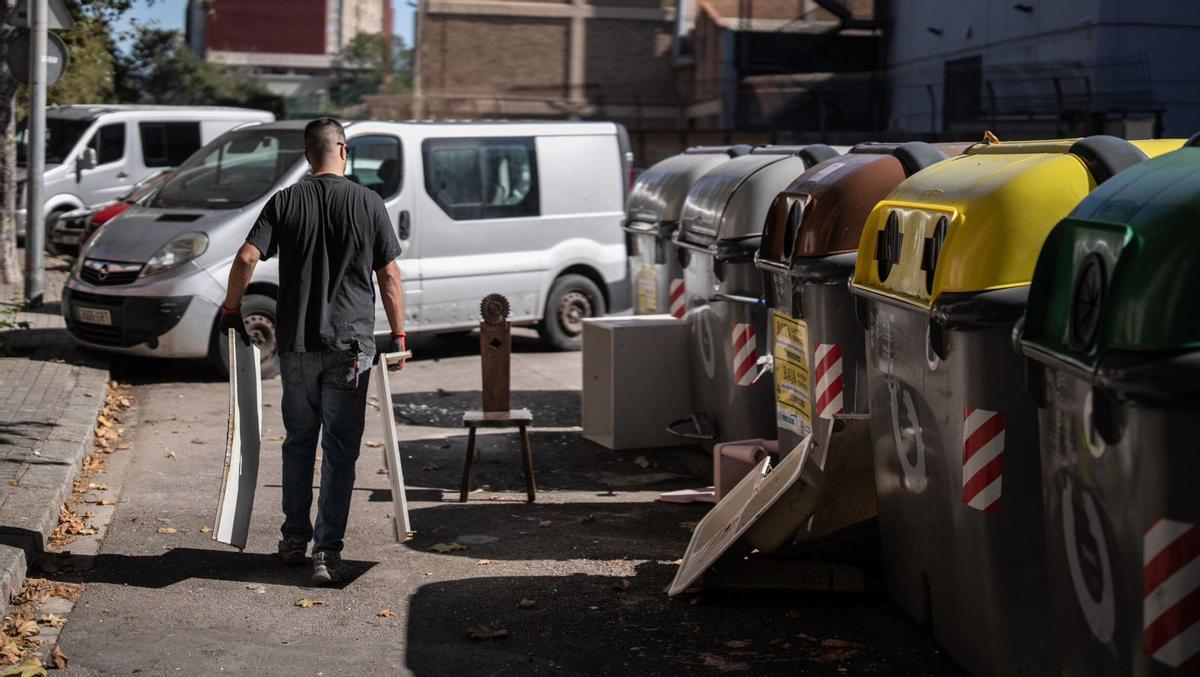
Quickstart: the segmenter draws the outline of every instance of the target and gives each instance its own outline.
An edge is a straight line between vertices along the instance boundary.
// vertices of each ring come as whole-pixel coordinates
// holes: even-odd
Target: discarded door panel
[[[257,481],[261,442],[261,392],[260,351],[255,345],[245,345],[231,329],[228,335],[230,386],[230,397],[227,442],[222,484],[213,534],[214,540],[242,549],[246,546]]]
[[[812,449],[812,437],[808,436],[773,468],[769,457],[764,459],[698,523],[678,571],[668,590],[668,595],[674,596],[686,590],[732,546],[740,539],[763,552],[770,552],[782,546],[802,527],[819,503],[825,487],[823,471],[808,459]]]
[[[374,380],[381,413],[384,443],[383,460],[388,472],[393,500],[393,518],[397,542],[406,542],[411,539],[413,533],[409,519],[400,454],[392,403],[392,396],[387,367],[411,356],[411,352],[406,351],[402,353],[390,353],[381,355],[375,367]]]

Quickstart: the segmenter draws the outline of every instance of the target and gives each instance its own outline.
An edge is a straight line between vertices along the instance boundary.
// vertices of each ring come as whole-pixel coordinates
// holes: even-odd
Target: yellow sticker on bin
[[[807,324],[804,320],[796,319],[781,311],[772,309],[772,322],[774,329],[773,357],[776,394],[777,426],[803,436],[810,434],[812,430],[812,416]]]

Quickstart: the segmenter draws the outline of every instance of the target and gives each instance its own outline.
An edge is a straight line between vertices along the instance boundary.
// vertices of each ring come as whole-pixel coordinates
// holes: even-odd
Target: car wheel
[[[278,350],[276,332],[276,302],[271,297],[259,294],[248,294],[242,300],[242,316],[251,339],[260,351],[260,360],[261,378],[266,379],[273,378],[279,374]],[[227,378],[229,372],[228,353],[225,343],[221,341],[221,337],[214,332],[213,349],[214,363]]]
[[[545,344],[554,350],[580,350],[582,343],[583,321],[588,318],[603,316],[606,312],[604,297],[595,283],[582,275],[565,275],[558,278],[551,288],[542,320],[538,328],[539,334]]]

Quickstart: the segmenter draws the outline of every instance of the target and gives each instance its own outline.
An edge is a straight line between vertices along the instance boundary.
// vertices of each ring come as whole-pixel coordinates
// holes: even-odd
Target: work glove
[[[240,307],[230,308],[222,305],[218,328],[222,336],[226,336],[229,329],[234,329],[244,345],[248,346],[252,343],[245,326]]]
[[[391,338],[385,345],[381,354],[402,353],[406,351],[406,334],[403,332],[393,332]],[[407,359],[402,357],[399,362],[394,365],[389,366],[389,371],[397,371],[403,369]]]

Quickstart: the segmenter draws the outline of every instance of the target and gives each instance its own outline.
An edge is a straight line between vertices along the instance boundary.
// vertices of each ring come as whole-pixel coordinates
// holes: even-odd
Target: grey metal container
[[[634,311],[637,315],[668,313],[681,319],[684,308],[682,269],[676,256],[671,255],[670,241],[679,223],[679,216],[691,185],[708,170],[732,157],[747,154],[749,146],[729,146],[725,147],[696,147],[656,163],[644,171],[635,182],[627,200],[627,217],[624,223],[631,278],[634,286]]]
[[[760,375],[756,359],[767,354],[768,322],[761,276],[753,263],[766,213],[774,197],[810,165],[837,153],[826,146],[778,149],[778,155],[760,151],[719,164],[696,181],[689,192],[681,216],[681,226],[673,238],[683,270],[692,372],[694,416],[671,429],[679,434],[708,442],[775,437],[774,382],[769,373]]]

